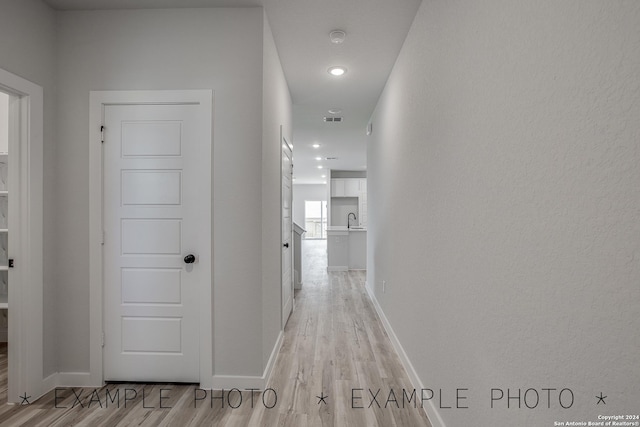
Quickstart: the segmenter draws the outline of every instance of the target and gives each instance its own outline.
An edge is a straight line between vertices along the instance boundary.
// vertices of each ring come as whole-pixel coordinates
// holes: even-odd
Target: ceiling
[[[74,10],[216,7],[240,7],[263,6],[267,14],[293,100],[294,118],[294,175],[296,184],[325,182],[328,169],[349,170],[366,170],[366,126],[419,6],[421,0],[43,0],[55,9]],[[342,123],[325,123],[323,119],[331,108],[340,108]],[[328,34],[335,29],[346,31],[346,38],[342,44],[332,44]],[[342,77],[333,77],[327,71],[330,66],[344,65],[348,72]],[[320,148],[312,148],[315,143],[320,144]],[[328,156],[336,159],[326,160]]]

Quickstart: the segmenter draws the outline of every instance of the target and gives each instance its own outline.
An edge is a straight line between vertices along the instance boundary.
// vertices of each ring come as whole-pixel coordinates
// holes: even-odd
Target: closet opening
[[[42,87],[0,68],[0,403],[16,404],[22,401],[21,396],[30,396],[30,403],[42,396],[55,381],[55,376],[45,379],[43,375],[44,356],[43,287],[43,131],[44,106]]]

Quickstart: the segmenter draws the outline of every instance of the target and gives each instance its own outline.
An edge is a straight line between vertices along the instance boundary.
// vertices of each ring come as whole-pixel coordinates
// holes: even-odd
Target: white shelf
[[[0,233],[8,233],[9,229],[8,231],[8,228],[0,228]]]
[[[9,269],[9,267],[7,266],[0,266],[0,271],[8,271]]]
[[[8,190],[0,190],[0,196],[7,195],[9,194]]]

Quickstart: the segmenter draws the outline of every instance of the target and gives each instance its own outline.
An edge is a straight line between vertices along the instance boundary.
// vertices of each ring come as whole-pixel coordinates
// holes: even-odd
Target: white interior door
[[[292,151],[291,147],[283,137],[282,154],[282,234],[282,325],[284,327],[293,309],[293,292],[292,255],[293,255],[292,246],[293,241],[292,236],[292,176],[293,172],[292,155]]]
[[[199,382],[199,288],[202,283],[211,283],[210,174],[211,131],[206,109],[198,105],[104,105],[105,140],[103,145],[104,307],[104,379],[108,381],[144,381]]]

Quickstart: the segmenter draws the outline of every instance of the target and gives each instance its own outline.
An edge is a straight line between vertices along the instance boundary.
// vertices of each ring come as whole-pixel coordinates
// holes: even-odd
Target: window
[[[305,226],[306,232],[303,237],[306,239],[326,239],[327,217],[327,201],[305,201]]]

